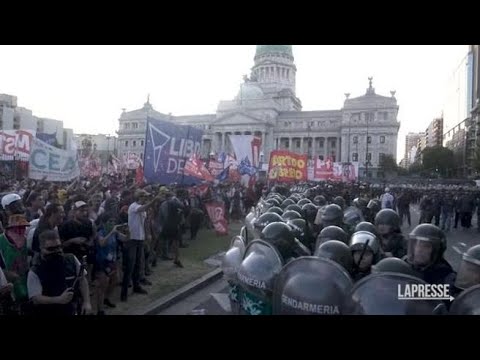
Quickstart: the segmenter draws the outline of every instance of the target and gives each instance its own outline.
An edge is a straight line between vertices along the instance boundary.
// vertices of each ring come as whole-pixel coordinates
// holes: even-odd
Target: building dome
[[[256,53],[255,56],[261,56],[269,54],[286,54],[292,57],[293,57],[292,46],[293,45],[257,45],[256,49]]]
[[[239,93],[238,94],[236,98],[236,99],[240,101],[249,100],[260,100],[264,98],[264,94],[261,88],[253,83],[246,82],[246,83],[241,84]]]

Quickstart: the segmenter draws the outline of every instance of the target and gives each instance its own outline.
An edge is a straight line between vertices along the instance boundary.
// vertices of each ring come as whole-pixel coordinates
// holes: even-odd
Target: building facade
[[[37,117],[33,115],[31,110],[17,106],[17,97],[12,95],[0,94],[0,129],[5,130],[17,130],[22,129],[34,131],[38,133],[54,134],[58,145],[65,149],[70,149],[69,145],[71,146],[73,138],[73,129],[64,129],[62,121],[51,119]]]
[[[417,151],[418,141],[420,138],[425,136],[424,132],[419,133],[415,133],[411,132],[406,135],[405,142],[405,153],[403,161],[403,168],[407,168],[412,165],[415,161],[415,156]]]
[[[430,123],[425,132],[426,142],[426,147],[431,147],[442,146],[443,144],[443,118],[436,118]]]
[[[383,175],[379,167],[380,159],[385,155],[396,157],[398,131],[401,124],[397,121],[399,107],[393,90],[390,97],[376,94],[371,77],[365,95],[353,98],[347,93],[342,109],[335,110],[302,111],[301,101],[296,95],[296,68],[291,45],[259,45],[256,49],[253,66],[249,77],[245,76],[236,97],[232,100],[220,101],[215,114],[183,116],[175,116],[163,114],[154,110],[149,101],[140,109],[128,112],[123,112],[119,119],[118,142],[118,151],[120,156],[133,152],[143,158],[147,117],[169,121],[179,124],[195,126],[204,130],[202,149],[204,156],[224,152],[232,152],[228,135],[255,135],[262,138],[261,161],[268,162],[272,150],[287,150],[297,153],[307,154],[310,160],[330,158],[337,162],[360,162],[360,176],[377,177]]]

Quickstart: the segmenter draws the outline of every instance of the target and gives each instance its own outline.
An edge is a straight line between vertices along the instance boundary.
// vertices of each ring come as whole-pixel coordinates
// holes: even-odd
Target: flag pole
[[[184,159],[182,173],[181,181],[181,185],[185,184],[184,183],[184,180],[185,164],[187,160],[186,157],[186,141],[190,140],[189,139],[190,133],[190,125],[188,125],[187,130],[187,138],[184,144],[183,153],[183,157]]]

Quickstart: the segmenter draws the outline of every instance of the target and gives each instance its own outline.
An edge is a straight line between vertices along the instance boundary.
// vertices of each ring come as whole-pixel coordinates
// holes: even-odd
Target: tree
[[[426,172],[431,175],[440,175],[445,177],[455,168],[455,164],[454,155],[453,151],[447,148],[440,146],[435,147],[429,147],[423,150],[422,154],[423,156],[423,166]]]
[[[422,164],[420,162],[416,162],[411,165],[410,166],[408,169],[409,174],[413,175],[414,174],[420,174],[423,170],[424,169]]]
[[[380,160],[379,165],[380,170],[383,172],[384,176],[388,174],[397,173],[398,171],[398,166],[393,155],[389,154],[385,154]]]

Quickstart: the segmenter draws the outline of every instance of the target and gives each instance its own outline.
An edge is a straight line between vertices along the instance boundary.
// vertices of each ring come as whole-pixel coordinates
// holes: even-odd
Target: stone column
[[[292,151],[293,151],[293,138],[291,137],[289,137],[289,149],[287,150]]]
[[[263,152],[264,152],[265,155],[267,147],[266,140],[266,135],[264,131],[263,130],[261,134],[262,142],[262,147],[261,147]]]
[[[300,153],[304,154],[303,153],[305,152],[304,147],[304,138],[302,135],[300,138]]]

